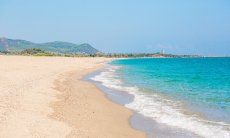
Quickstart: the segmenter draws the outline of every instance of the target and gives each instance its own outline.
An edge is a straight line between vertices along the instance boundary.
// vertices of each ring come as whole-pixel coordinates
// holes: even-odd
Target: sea
[[[149,132],[149,137],[157,136],[157,132],[153,131],[160,128],[155,128],[156,124],[169,128],[177,130],[174,137],[182,131],[186,133],[181,137],[196,137],[219,138],[230,138],[230,58],[215,57],[205,58],[136,58],[112,60],[105,68],[90,77],[91,80],[98,83],[106,89],[114,92],[109,95],[116,95],[111,99],[124,99],[128,97],[130,98],[121,104],[136,113],[136,116],[140,116],[146,119],[139,120],[139,125],[145,121],[148,123],[153,122],[155,123],[153,129],[148,129],[148,125],[136,127],[132,127],[154,132],[153,133]],[[173,137],[174,133],[167,136],[159,135],[159,137]],[[186,134],[187,132],[192,134],[187,135]],[[131,122],[131,124],[135,124],[135,122]]]

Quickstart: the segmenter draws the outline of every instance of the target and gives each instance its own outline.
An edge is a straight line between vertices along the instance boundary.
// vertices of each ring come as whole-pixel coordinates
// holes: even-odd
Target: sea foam
[[[175,127],[189,131],[203,137],[214,138],[230,138],[230,125],[223,122],[218,122],[210,121],[199,116],[193,113],[186,114],[183,105],[180,101],[175,101],[166,97],[153,92],[154,93],[146,93],[141,91],[138,87],[134,86],[126,86],[118,76],[115,71],[121,68],[121,66],[111,66],[113,65],[107,67],[99,74],[91,78],[93,80],[99,82],[103,85],[111,89],[127,92],[128,93],[134,95],[134,100],[130,103],[126,104],[125,106],[147,117],[151,118],[157,122],[165,124],[172,127]]]

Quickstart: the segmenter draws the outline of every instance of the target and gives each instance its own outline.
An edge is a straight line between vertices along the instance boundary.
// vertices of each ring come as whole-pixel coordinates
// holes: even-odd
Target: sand
[[[136,137],[145,137],[145,134],[132,128],[129,124],[128,120],[132,113],[131,111],[119,105],[115,104],[108,100],[98,88],[92,84],[81,80],[83,76],[102,67],[105,63],[112,59],[100,58],[78,58],[56,57],[43,57],[9,56],[0,56],[0,137],[8,138],[9,137],[21,137],[25,138],[30,137],[56,137],[96,137],[105,138]]]

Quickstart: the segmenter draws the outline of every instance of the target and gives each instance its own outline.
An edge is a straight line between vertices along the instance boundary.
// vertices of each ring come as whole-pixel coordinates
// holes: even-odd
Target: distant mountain
[[[37,48],[50,52],[62,54],[94,54],[99,53],[99,51],[91,46],[91,45],[86,43],[82,44],[77,44],[65,42],[58,41],[45,43],[35,43],[24,40],[20,40],[4,38],[0,38],[0,51],[16,52],[20,52],[24,50],[33,48]]]

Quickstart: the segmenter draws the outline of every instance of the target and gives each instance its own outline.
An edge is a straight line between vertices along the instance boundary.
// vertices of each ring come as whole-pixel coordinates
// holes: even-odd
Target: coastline
[[[55,57],[34,57],[12,56],[0,56],[1,63],[0,64],[3,68],[0,68],[0,72],[2,76],[0,79],[1,86],[0,115],[0,136],[3,137],[83,137],[145,137],[145,134],[132,128],[129,124],[128,120],[132,113],[129,109],[127,109],[108,100],[102,92],[97,87],[90,83],[81,80],[83,76],[100,68],[108,61],[112,59],[98,58],[77,58]]]
[[[168,97],[164,95],[156,94],[151,94],[152,91],[148,91],[139,87],[138,86],[138,81],[135,86],[135,77],[131,74],[134,74],[131,67],[123,64],[115,64],[118,62],[116,61],[108,65],[104,68],[88,77],[90,82],[94,83],[97,87],[101,89],[111,101],[124,106],[134,112],[130,119],[130,123],[132,127],[138,130],[143,131],[150,137],[217,137],[229,137],[229,125],[222,122],[216,122],[200,116],[191,110],[191,113],[188,107],[178,100]],[[135,71],[138,73],[139,70]],[[131,76],[132,80],[129,78]],[[186,121],[188,123],[183,123]],[[130,63],[126,63],[129,65]],[[211,133],[204,133],[209,132]]]
[[[201,137],[191,132],[187,131],[183,129],[167,126],[167,125],[156,122],[156,121],[149,117],[144,116],[136,111],[125,106],[128,105],[126,104],[132,103],[135,97],[134,95],[130,94],[126,91],[121,91],[116,89],[112,89],[105,86],[100,82],[96,81],[91,78],[93,78],[103,72],[104,72],[106,67],[102,67],[104,68],[95,71],[89,74],[84,77],[84,80],[94,84],[97,87],[105,94],[106,98],[107,98],[114,103],[115,103],[124,107],[132,112],[132,113],[129,118],[129,124],[135,129],[145,133],[148,138],[161,137],[180,138],[199,138]],[[111,65],[106,65],[107,67]]]
[[[116,104],[110,101],[105,96],[103,92],[99,90],[96,86],[91,83],[81,80],[84,76],[93,72],[103,67],[103,65],[98,67],[83,71],[80,76],[77,72],[70,72],[67,78],[63,81],[57,80],[55,89],[59,91],[63,91],[64,88],[66,91],[60,93],[59,97],[59,101],[58,101],[50,105],[54,108],[54,112],[51,117],[61,121],[67,122],[71,126],[75,128],[71,132],[68,137],[114,137],[114,138],[119,137],[144,137],[145,134],[134,129],[130,127],[130,125],[128,121],[132,114],[132,111],[122,106]],[[72,110],[75,108],[81,110]],[[78,115],[77,118],[72,115]],[[82,101],[76,101],[76,99],[77,99]],[[65,110],[69,108],[71,110]],[[91,121],[85,121],[89,119]]]

